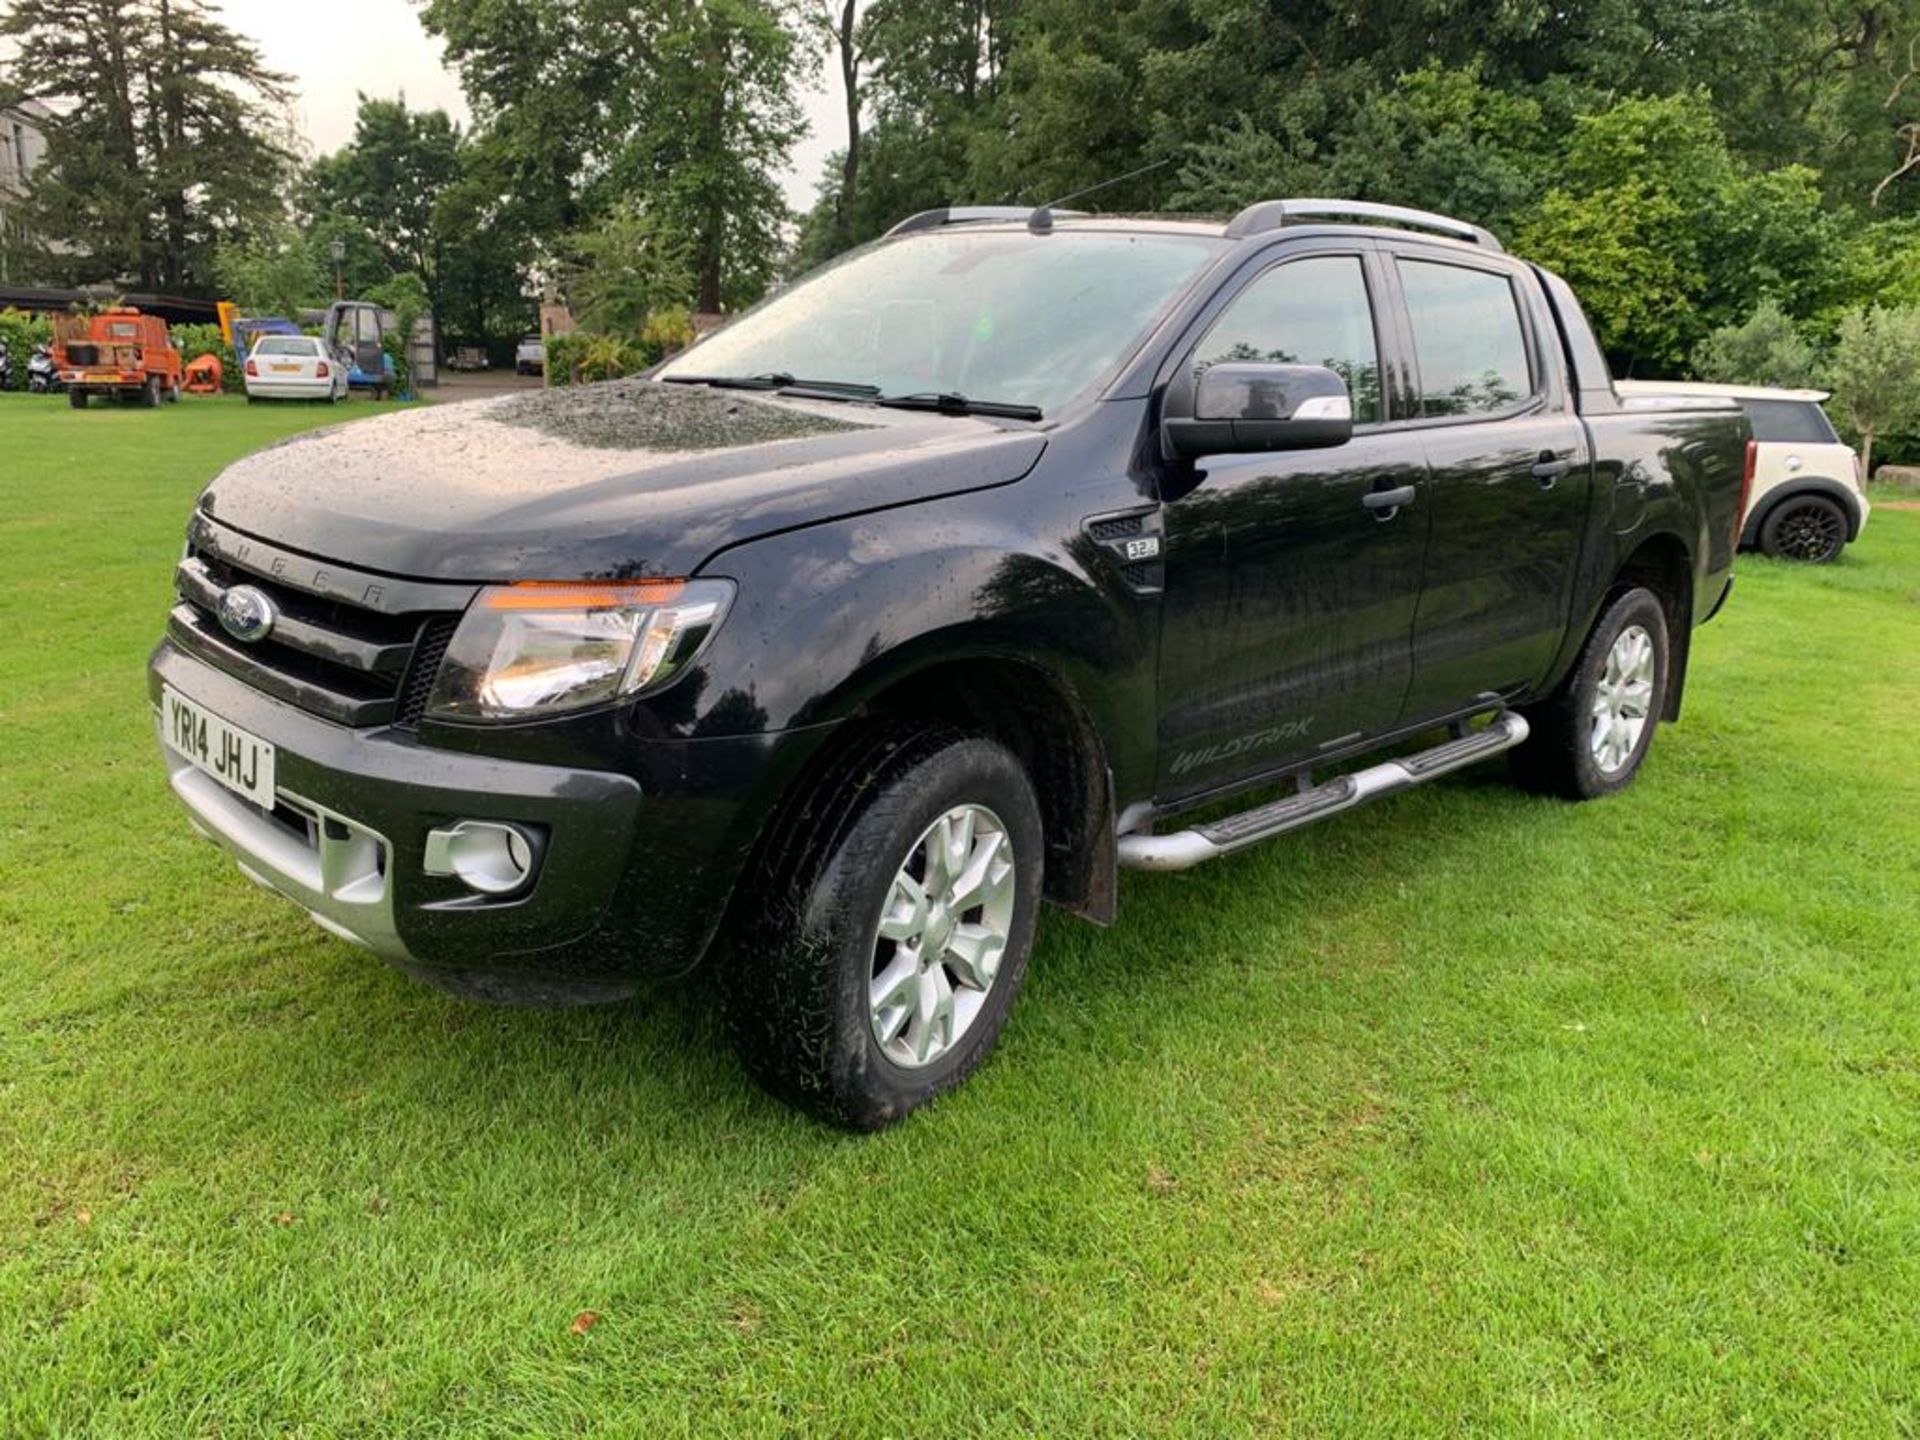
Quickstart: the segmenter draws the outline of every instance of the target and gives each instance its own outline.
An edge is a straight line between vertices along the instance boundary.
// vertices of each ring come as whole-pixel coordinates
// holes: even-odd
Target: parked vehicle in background
[[[0,341],[0,392],[12,387],[13,363],[9,347],[4,341]]]
[[[249,403],[275,399],[336,402],[346,398],[349,389],[346,369],[321,338],[309,336],[264,335],[257,340],[243,367],[243,382]]]
[[[517,373],[523,375],[544,375],[545,355],[543,338],[538,335],[531,335],[522,339],[516,347],[515,364]]]
[[[56,393],[63,388],[50,346],[42,345],[35,348],[28,363],[27,376],[27,389],[33,393]]]
[[[721,992],[739,1056],[770,1089],[840,1124],[874,1129],[965,1079],[994,1043],[1021,984],[1042,899],[1104,925],[1116,918],[1120,868],[1185,869],[1505,753],[1520,784],[1579,800],[1629,786],[1662,720],[1678,719],[1693,632],[1729,594],[1750,426],[1737,404],[1712,397],[1626,410],[1570,287],[1462,221],[1391,207],[1292,199],[1254,204],[1227,223],[989,208],[928,211],[804,279],[644,378],[523,394],[375,419],[287,440],[227,468],[199,497],[149,698],[171,784],[202,832],[333,932],[466,995],[536,1003],[603,1001],[721,954]]]
[[[132,400],[151,407],[180,398],[182,379],[182,358],[171,342],[166,321],[128,307],[111,308],[90,316],[61,316],[54,321],[53,362],[73,408],[84,408],[94,396]]]
[[[446,359],[447,368],[457,372],[477,372],[487,370],[489,361],[485,348],[480,346],[460,346],[453,350]]]
[[[385,399],[394,390],[395,370],[391,356],[386,353],[382,336],[394,321],[391,314],[370,301],[336,301],[329,306],[322,323],[321,336],[347,370],[347,379],[350,387],[369,390],[376,399]]]
[[[1831,563],[1861,533],[1871,512],[1857,452],[1840,439],[1823,408],[1828,391],[1674,382],[1620,382],[1618,389],[1631,407],[1658,405],[1669,399],[1685,404],[1704,398],[1735,399],[1747,414],[1753,430],[1753,478],[1742,525],[1741,544],[1781,558],[1817,563]]]

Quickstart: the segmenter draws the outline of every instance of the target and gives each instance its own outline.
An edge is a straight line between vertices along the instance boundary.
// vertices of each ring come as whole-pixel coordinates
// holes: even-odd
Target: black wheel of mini
[[[1040,899],[1043,838],[1039,809],[1027,776],[1015,757],[999,744],[948,730],[879,731],[843,751],[788,809],[768,848],[756,895],[730,943],[724,1000],[734,1044],[744,1064],[770,1091],[833,1123],[862,1131],[882,1128],[967,1078],[999,1036],[1026,969]]]
[[[87,408],[89,397],[86,391],[75,389],[68,391],[68,399],[70,407],[77,410]]]
[[[1654,737],[1665,695],[1669,662],[1669,635],[1664,608],[1656,595],[1643,587],[1622,592],[1600,615],[1567,678],[1550,698],[1521,710],[1532,730],[1527,741],[1509,753],[1511,773],[1523,787],[1580,801],[1618,792],[1632,782]]]
[[[1780,503],[1769,513],[1761,532],[1761,547],[1765,553],[1780,558],[1816,564],[1830,563],[1840,555],[1847,541],[1847,519],[1839,504],[1827,496],[1809,494],[1790,498]]]
[[[158,377],[149,376],[142,387],[140,399],[140,404],[145,408],[158,408],[162,401],[162,390]]]

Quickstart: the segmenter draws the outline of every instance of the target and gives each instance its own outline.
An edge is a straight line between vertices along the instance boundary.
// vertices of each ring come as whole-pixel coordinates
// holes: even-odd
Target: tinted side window
[[[1351,392],[1354,422],[1362,424],[1381,420],[1380,374],[1371,307],[1359,256],[1315,256],[1280,264],[1261,275],[1234,299],[1195,350],[1195,374],[1218,362],[1245,361],[1324,365],[1342,376]]]
[[[1450,264],[1402,259],[1397,262],[1412,328],[1419,375],[1420,413],[1425,416],[1456,416],[1498,412],[1512,406],[1534,394],[1534,383],[1516,297],[1510,279],[1505,275]]]
[[[1747,399],[1741,402],[1749,417],[1755,439],[1761,442],[1835,444],[1838,438],[1824,412],[1818,404],[1810,402]]]

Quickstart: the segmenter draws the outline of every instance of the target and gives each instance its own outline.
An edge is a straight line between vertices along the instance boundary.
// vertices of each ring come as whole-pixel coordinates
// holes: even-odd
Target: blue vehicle
[[[262,335],[299,335],[304,333],[294,321],[278,316],[256,317],[241,317],[236,315],[231,321],[231,341],[237,358],[243,363],[257,341]]]

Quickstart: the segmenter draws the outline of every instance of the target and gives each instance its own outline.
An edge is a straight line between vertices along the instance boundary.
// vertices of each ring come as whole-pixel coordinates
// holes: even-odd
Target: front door
[[[1356,428],[1353,440],[1338,448],[1202,458],[1163,507],[1167,549],[1161,654],[1161,795],[1189,794],[1321,753],[1395,725],[1410,678],[1411,635],[1427,538],[1426,471],[1407,436],[1383,433],[1381,368],[1367,250],[1356,246],[1284,259],[1252,279],[1229,304],[1191,354],[1196,369],[1229,359],[1325,364],[1345,377],[1352,395]],[[1394,511],[1367,508],[1368,493],[1412,486],[1414,499]]]

